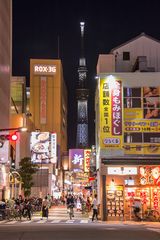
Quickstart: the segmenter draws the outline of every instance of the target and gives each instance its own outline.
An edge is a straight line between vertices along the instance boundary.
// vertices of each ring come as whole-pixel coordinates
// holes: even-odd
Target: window
[[[129,87],[123,89],[124,99],[124,107],[127,108],[140,108],[142,107],[141,104],[142,106],[141,101],[142,101],[141,96],[141,88],[127,88]]]
[[[125,61],[129,61],[130,59],[130,52],[123,52],[123,60]]]

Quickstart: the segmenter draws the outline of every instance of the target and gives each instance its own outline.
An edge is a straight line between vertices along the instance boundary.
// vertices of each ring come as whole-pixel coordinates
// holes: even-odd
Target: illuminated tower
[[[81,56],[79,60],[78,75],[78,86],[76,90],[77,102],[77,128],[76,143],[76,147],[79,148],[84,148],[88,147],[88,101],[89,91],[86,87],[87,70],[86,65],[86,60],[84,56],[84,22],[80,22],[81,34]]]

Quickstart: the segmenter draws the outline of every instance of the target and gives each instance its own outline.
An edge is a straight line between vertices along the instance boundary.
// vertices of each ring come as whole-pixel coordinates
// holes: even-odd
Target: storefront
[[[131,166],[130,167],[126,166],[120,167],[122,166],[107,166],[106,168],[107,172],[106,177],[106,193],[103,194],[103,196],[106,196],[104,203],[106,203],[106,218],[109,220],[131,220],[134,218],[133,211],[133,206],[135,199],[139,199],[141,206],[141,210],[140,212],[141,218],[145,218],[146,211],[149,209],[153,209],[160,213],[160,166],[150,166]]]

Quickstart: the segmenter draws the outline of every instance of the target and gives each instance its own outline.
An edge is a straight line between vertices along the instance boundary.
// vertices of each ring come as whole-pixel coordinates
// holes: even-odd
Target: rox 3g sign
[[[56,66],[54,65],[42,65],[36,64],[38,65],[34,65],[34,74],[42,74],[42,73],[47,75],[51,75],[56,73]]]

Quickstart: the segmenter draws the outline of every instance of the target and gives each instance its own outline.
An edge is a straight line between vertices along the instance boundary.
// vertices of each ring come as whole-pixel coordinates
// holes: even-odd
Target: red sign
[[[112,134],[113,136],[117,136],[122,135],[122,92],[121,83],[120,81],[116,81],[115,83],[115,87],[112,89],[111,94],[111,106],[112,122]]]
[[[89,182],[92,181],[96,180],[95,179],[95,177],[89,177]]]
[[[46,124],[46,77],[41,77],[41,81],[40,84],[41,82],[40,93],[40,123],[42,124]]]

